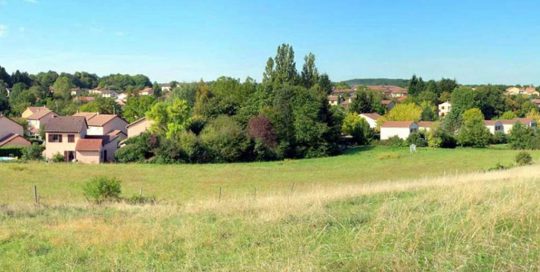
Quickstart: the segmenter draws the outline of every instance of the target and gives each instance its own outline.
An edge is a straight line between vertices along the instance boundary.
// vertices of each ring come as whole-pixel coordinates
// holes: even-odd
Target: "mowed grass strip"
[[[132,206],[121,204],[102,206],[79,205],[42,208],[20,205],[3,206],[0,210],[0,271],[57,271],[61,270],[94,271],[112,270],[133,271],[149,270],[198,271],[355,271],[362,270],[437,271],[537,271],[540,267],[540,166],[530,166],[500,172],[476,173],[376,183],[313,187],[290,195],[268,195],[255,199],[249,196],[238,196],[227,201],[207,200],[187,201],[181,205],[163,204],[152,206]]]
[[[42,202],[48,204],[79,204],[85,202],[81,189],[83,184],[93,176],[105,176],[116,177],[123,181],[124,196],[137,195],[142,188],[144,195],[152,195],[162,202],[173,203],[183,203],[190,200],[203,200],[217,198],[221,186],[223,199],[239,195],[265,195],[284,194],[290,191],[309,190],[312,186],[327,185],[368,183],[434,176],[485,170],[499,163],[511,165],[518,151],[499,149],[421,149],[415,154],[410,154],[407,148],[371,147],[352,151],[344,155],[335,157],[304,160],[291,160],[275,162],[195,165],[160,165],[138,164],[123,165],[119,164],[103,165],[59,164],[34,163],[22,164],[0,164],[0,204],[24,204],[33,201],[32,185],[36,185]],[[540,151],[531,153],[536,160],[540,159]]]

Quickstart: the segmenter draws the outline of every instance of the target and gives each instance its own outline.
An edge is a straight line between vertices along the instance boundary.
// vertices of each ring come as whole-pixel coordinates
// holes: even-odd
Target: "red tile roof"
[[[397,128],[407,128],[414,124],[414,121],[387,121],[380,127]]]
[[[75,151],[100,151],[102,147],[103,140],[101,139],[79,139],[76,145]]]
[[[83,129],[87,128],[86,118],[79,116],[63,116],[59,117],[53,118],[46,124],[45,129],[46,132],[63,132],[67,133],[69,132],[80,133]]]
[[[72,115],[75,116],[80,116],[85,117],[85,118],[87,121],[99,114],[100,113],[94,112],[78,112]]]
[[[427,128],[431,128],[433,126],[435,122],[429,121],[422,121],[418,122],[419,127]]]
[[[31,145],[31,143],[23,137],[20,135],[12,133],[9,134],[0,139],[0,147],[6,146],[7,145],[15,140],[20,141],[18,142],[23,144],[14,144],[14,146],[27,146]]]
[[[51,113],[56,115],[57,114],[53,112],[46,108],[45,109],[38,111],[34,113],[26,119],[31,120],[39,120],[48,115],[51,114]]]
[[[117,118],[118,118],[122,119],[116,115],[106,114],[99,114],[95,116],[88,120],[88,125],[90,126],[94,126],[101,127],[108,123],[114,119]]]
[[[364,113],[360,114],[363,115],[369,118],[375,120],[379,120],[377,119],[382,118],[380,117],[382,116],[377,113]]]

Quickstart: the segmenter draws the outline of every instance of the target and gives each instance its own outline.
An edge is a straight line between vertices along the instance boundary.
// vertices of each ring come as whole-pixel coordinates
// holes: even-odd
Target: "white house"
[[[432,129],[435,123],[436,122],[428,121],[419,121],[418,124],[419,130],[424,130],[422,131],[428,132]]]
[[[411,133],[417,132],[419,128],[418,124],[413,121],[386,121],[380,128],[380,136],[381,140],[388,140],[388,139],[396,136],[402,139],[407,139]]]
[[[504,133],[509,135],[514,125],[519,122],[520,123],[528,127],[536,127],[537,125],[535,121],[533,119],[529,118],[514,118],[516,119],[506,120],[500,120],[500,121],[502,124]]]
[[[377,126],[377,122],[381,117],[382,116],[377,113],[361,113],[360,116],[361,117],[369,123],[370,128],[375,129]]]
[[[449,101],[442,103],[438,105],[438,112],[440,117],[443,117],[447,115],[451,111],[452,105]]]
[[[500,132],[504,132],[504,129],[503,124],[501,121],[497,120],[485,120],[484,123],[486,127],[491,132],[489,133],[494,134]]]
[[[115,99],[118,97],[118,93],[112,90],[104,89],[93,89],[89,91],[89,94],[94,95],[98,95],[105,98],[111,98]]]

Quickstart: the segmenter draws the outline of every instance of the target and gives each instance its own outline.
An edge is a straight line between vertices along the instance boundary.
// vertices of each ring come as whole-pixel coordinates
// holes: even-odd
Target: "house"
[[[0,148],[11,147],[26,147],[31,146],[31,143],[22,136],[18,134],[14,134],[13,133],[9,134],[4,136],[5,137],[0,137]]]
[[[111,98],[115,99],[118,97],[118,93],[112,90],[106,89],[93,89],[89,91],[89,94],[93,95],[97,95],[106,98]]]
[[[7,117],[0,115],[0,148],[5,147],[24,147],[29,146],[32,144],[23,137],[24,133],[23,127],[19,124],[12,120]]]
[[[408,90],[404,88],[398,86],[388,85],[370,85],[372,86],[367,86],[368,90],[370,90],[380,92],[384,95],[384,97],[390,98],[394,98],[405,97],[408,95]]]
[[[418,131],[419,127],[417,123],[413,121],[386,121],[380,128],[380,139],[383,140],[388,140],[388,139],[396,136],[404,140],[408,138],[410,134]]]
[[[329,105],[334,106],[335,106],[339,105],[340,97],[337,95],[328,95],[327,97],[329,104]]]
[[[95,101],[96,98],[91,96],[78,96],[74,98],[73,99],[73,100],[78,102],[87,103],[94,101]]]
[[[395,103],[391,100],[382,100],[381,103],[384,108],[388,111],[392,109],[393,107],[394,109]]]
[[[154,94],[154,89],[150,87],[145,87],[144,89],[139,91],[138,94],[142,96],[153,96]]]
[[[160,87],[161,85],[161,90],[163,93],[168,92],[170,92],[172,90],[173,86],[169,83],[162,83],[164,84],[159,84]]]
[[[43,106],[44,107],[27,107],[24,112],[23,112],[21,116],[23,119],[27,119],[30,116],[40,111],[41,111],[45,110],[50,111],[47,107]]]
[[[126,104],[128,96],[129,95],[125,93],[121,93],[121,95],[120,93],[116,99],[116,103],[117,103],[122,106],[124,106]]]
[[[504,129],[503,124],[501,121],[497,120],[485,120],[484,123],[486,127],[487,127],[491,134],[500,133],[504,133]]]
[[[530,101],[534,104],[539,108],[540,108],[540,99],[533,99]]]
[[[377,128],[377,122],[381,117],[382,116],[377,113],[362,113],[361,112],[360,117],[367,121],[368,125],[369,123],[370,128],[374,129]]]
[[[38,135],[41,128],[46,125],[49,121],[59,116],[55,113],[44,107],[40,110],[36,111],[28,117],[25,113],[32,110],[29,108],[22,113],[24,114],[23,118],[27,120],[28,124],[28,131],[30,135]],[[27,116],[26,119],[24,116]]]
[[[57,154],[63,155],[66,162],[70,162],[76,159],[76,149],[77,143],[80,139],[84,139],[86,137],[88,125],[85,118],[81,116],[68,116],[66,117],[57,117],[50,120],[45,127],[46,140],[45,145],[46,148],[44,154],[45,158],[52,159]]]
[[[10,134],[15,134],[23,136],[24,134],[24,130],[22,126],[16,122],[7,117],[0,115],[0,138],[2,138],[7,135]]]
[[[449,114],[452,108],[452,104],[451,103],[447,101],[447,102],[442,103],[438,105],[438,113],[440,117],[443,117]]]
[[[87,134],[91,136],[101,136],[106,135],[111,132],[115,130],[119,130],[125,135],[127,135],[127,131],[126,127],[129,123],[117,115],[107,114],[103,114],[88,112],[80,112],[73,115],[76,116],[80,116],[85,118],[88,125],[88,130]]]
[[[530,118],[513,118],[515,119],[507,120],[500,120],[501,124],[502,123],[505,135],[506,134],[510,134],[511,131],[513,127],[516,123],[521,123],[521,124],[532,128],[537,126],[536,121]]]
[[[66,162],[76,161],[84,163],[97,163],[114,161],[114,154],[118,148],[120,141],[127,136],[121,131],[112,131],[108,134],[104,135],[88,135],[89,127],[85,117],[83,116],[69,116],[67,117],[60,117],[52,119],[47,125],[45,129],[46,135],[46,141],[45,158],[52,159],[55,154],[59,154],[63,155]]]
[[[127,137],[130,138],[138,136],[143,133],[149,130],[153,122],[152,121],[147,119],[148,118],[140,118],[127,126]]]
[[[419,123],[418,121],[418,126],[419,130],[421,130],[427,132],[431,131],[435,124],[435,122],[429,121],[420,121]]]
[[[527,87],[510,87],[506,89],[505,94],[508,95],[518,95],[531,96],[536,95],[536,96],[540,95],[540,91],[539,93],[534,86],[529,86]]]

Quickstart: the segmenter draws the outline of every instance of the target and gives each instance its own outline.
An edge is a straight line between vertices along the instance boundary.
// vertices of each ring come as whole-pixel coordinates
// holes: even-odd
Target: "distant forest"
[[[398,86],[406,88],[409,84],[409,80],[405,79],[398,79],[378,78],[370,78],[366,79],[353,79],[341,82],[351,86],[356,85],[391,85]]]

